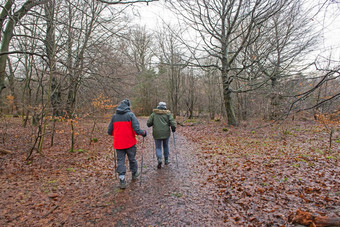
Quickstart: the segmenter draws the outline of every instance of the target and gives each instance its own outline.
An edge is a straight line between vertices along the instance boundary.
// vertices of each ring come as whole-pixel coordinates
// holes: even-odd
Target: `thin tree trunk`
[[[13,104],[14,106],[13,115],[17,116],[19,108],[18,107],[18,103],[17,96],[15,92],[14,77],[14,72],[11,63],[10,59],[8,57],[8,62],[9,70],[10,72],[8,76],[9,86],[11,93],[11,94],[13,97]]]
[[[74,138],[74,134],[75,130],[74,129],[74,124],[73,119],[72,117],[70,122],[71,124],[71,147],[70,152],[74,152],[74,145],[75,143]]]
[[[30,110],[28,107],[26,110],[26,99],[27,101],[28,106],[30,106],[32,101],[32,95],[31,82],[33,71],[33,64],[31,60],[33,58],[30,56],[25,56],[25,85],[23,91],[22,90],[21,100],[22,106],[21,104],[22,111],[22,115],[24,126],[25,127],[27,126],[27,122],[31,111]],[[39,85],[40,87],[40,82]]]
[[[52,1],[50,6],[50,4],[45,5],[45,10],[47,18],[48,18],[47,35],[45,42],[46,47],[49,60],[49,76],[48,91],[47,96],[46,107],[44,111],[42,113],[42,125],[43,123],[41,136],[39,141],[38,152],[42,153],[43,140],[44,140],[46,130],[48,122],[49,113],[50,109],[52,93],[52,83],[54,80],[54,76],[56,68],[55,52],[54,29],[53,23],[54,17],[54,1]],[[43,101],[43,96],[42,99]]]
[[[52,120],[53,122],[51,136],[51,146],[50,144],[51,148],[54,144],[54,140],[55,130],[56,120],[54,115],[52,115]]]
[[[330,130],[329,141],[329,152],[331,152],[332,146],[332,142],[333,134],[335,130],[332,126]]]

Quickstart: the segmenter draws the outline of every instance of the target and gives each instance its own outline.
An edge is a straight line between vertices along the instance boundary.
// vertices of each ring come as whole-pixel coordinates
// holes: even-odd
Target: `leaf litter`
[[[294,223],[294,215],[298,216],[298,210],[311,214],[315,217],[333,218],[340,226],[340,199],[339,194],[340,178],[339,155],[340,147],[338,142],[332,149],[331,154],[333,158],[329,158],[327,135],[319,124],[298,122],[299,126],[295,122],[288,126],[293,133],[279,133],[283,131],[280,125],[275,125],[251,132],[250,128],[254,128],[259,125],[253,125],[245,127],[230,128],[226,134],[223,124],[212,121],[204,124],[199,124],[189,127],[184,127],[182,131],[185,136],[195,143],[201,154],[200,163],[206,166],[211,174],[207,177],[207,181],[214,184],[214,194],[219,201],[219,210],[223,214],[225,223],[229,225],[266,225],[289,226],[295,223],[304,224],[306,220]],[[309,220],[311,225],[313,221]]]
[[[54,146],[50,148],[48,136],[45,142],[43,155],[34,154],[31,160],[25,161],[26,153],[30,143],[30,134],[24,133],[31,129],[22,127],[19,119],[12,118],[6,133],[6,142],[0,145],[13,153],[0,156],[0,183],[1,187],[0,226],[16,226],[20,225],[35,226],[70,225],[105,226],[187,226],[220,226],[243,225],[256,226],[263,225],[290,226],[309,223],[306,214],[315,219],[321,217],[336,218],[340,217],[339,143],[334,143],[332,152],[327,151],[327,134],[319,125],[311,123],[300,123],[282,128],[275,126],[254,130],[254,125],[223,130],[226,126],[220,122],[206,122],[177,128],[176,144],[179,155],[179,166],[177,170],[175,157],[172,152],[171,164],[159,170],[156,167],[151,129],[148,129],[148,136],[145,141],[145,147],[142,185],[131,180],[130,172],[127,173],[128,187],[124,190],[119,189],[114,167],[114,156],[112,150],[112,138],[106,135],[107,119],[102,119],[92,134],[90,121],[82,118],[77,125],[77,131],[75,153],[68,152],[70,145],[70,127],[65,123],[58,123]],[[137,160],[140,165],[142,147],[140,138],[137,144]],[[145,129],[146,118],[140,118],[141,127]],[[88,143],[90,136],[97,139],[96,143]],[[170,142],[170,153],[174,145]]]

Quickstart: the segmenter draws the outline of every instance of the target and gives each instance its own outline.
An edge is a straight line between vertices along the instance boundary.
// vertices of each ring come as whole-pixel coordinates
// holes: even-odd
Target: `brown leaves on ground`
[[[2,127],[0,148],[11,152],[0,152],[0,226],[52,226],[68,225],[107,226],[115,223],[123,225],[191,225],[218,225],[216,217],[224,216],[225,226],[259,226],[263,225],[290,226],[294,223],[314,226],[323,226],[315,221],[321,218],[335,220],[340,216],[339,138],[333,143],[332,152],[328,152],[328,133],[322,126],[311,123],[292,122],[288,125],[274,126],[255,129],[261,123],[235,128],[227,128],[222,122],[189,122],[182,127],[178,127],[178,146],[179,170],[174,162],[160,171],[156,169],[153,143],[151,138],[145,143],[143,184],[129,182],[128,189],[122,192],[117,186],[119,181],[115,179],[113,155],[110,149],[112,145],[112,137],[105,135],[109,119],[98,120],[93,131],[93,121],[80,119],[76,126],[76,144],[74,152],[69,152],[70,144],[70,126],[68,122],[58,122],[54,142],[54,146],[50,147],[50,136],[46,136],[42,156],[35,152],[29,161],[25,161],[35,128],[23,128],[21,120],[13,117]],[[146,119],[141,119],[141,124],[144,129]],[[188,144],[182,134],[192,141]],[[312,214],[305,218],[300,214]],[[142,150],[140,141],[137,150]],[[140,162],[140,153],[136,157]],[[218,214],[214,217],[215,208]],[[151,128],[147,133],[151,136]]]
[[[328,153],[328,135],[322,126],[309,122],[291,122],[287,125],[265,127],[260,129],[251,129],[261,125],[258,123],[245,127],[231,128],[225,129],[226,126],[221,123],[212,121],[208,123],[194,124],[182,129],[185,135],[197,144],[197,148],[202,152],[201,164],[206,165],[210,173],[206,180],[215,184],[215,194],[220,203],[220,212],[224,214],[226,224],[235,225],[251,224],[256,226],[261,225],[289,225],[288,216],[300,209],[328,217],[335,218],[340,216],[340,177],[339,154],[340,148],[339,137],[333,148],[333,152]]]
[[[98,139],[97,143],[88,144],[93,122],[89,120],[83,120],[77,126],[76,148],[73,153],[68,151],[71,147],[70,136],[71,127],[68,122],[58,122],[54,142],[54,146],[50,147],[50,133],[46,136],[43,148],[43,156],[34,151],[31,159],[26,162],[27,152],[30,148],[35,129],[31,127],[24,128],[20,118],[12,118],[7,123],[6,133],[2,132],[1,136],[5,138],[5,142],[1,146],[12,151],[11,154],[0,155],[0,183],[1,187],[0,202],[0,226],[6,226],[10,225],[17,226],[39,226],[62,225],[66,223],[84,223],[84,219],[95,223],[97,212],[89,213],[85,208],[96,206],[92,201],[106,205],[112,201],[103,201],[102,197],[106,193],[107,185],[112,185],[112,176],[114,175],[113,154],[110,150],[112,146],[112,138],[106,134],[107,119],[98,124],[92,136]]]

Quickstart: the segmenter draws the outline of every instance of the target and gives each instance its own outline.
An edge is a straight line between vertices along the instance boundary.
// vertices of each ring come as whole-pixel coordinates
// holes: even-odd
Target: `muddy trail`
[[[130,171],[127,175],[127,188],[124,190],[119,189],[117,180],[112,182],[112,188],[107,188],[113,195],[111,198],[115,205],[107,215],[111,217],[106,220],[102,220],[96,224],[111,225],[115,222],[114,226],[160,226],[207,225],[209,226],[214,225],[219,226],[223,224],[222,218],[215,212],[217,204],[210,192],[209,185],[205,185],[204,169],[198,162],[198,154],[195,149],[193,144],[189,143],[180,132],[175,132],[175,139],[178,163],[176,162],[173,135],[170,138],[169,142],[171,163],[168,165],[162,165],[162,169],[157,169],[157,163],[154,148],[154,142],[152,136],[152,129],[148,128],[148,133],[143,146],[141,137],[138,144],[137,157],[140,171],[141,157],[142,150],[144,150],[143,161],[143,174],[136,181],[132,181]],[[142,127],[146,128],[146,119],[141,119],[140,123]]]
[[[56,144],[51,146],[46,139],[44,154],[40,155],[35,153],[29,161],[25,161],[30,140],[28,130],[34,130],[22,127],[19,119],[10,120],[6,133],[6,149],[13,150],[11,154],[1,156],[0,177],[0,226],[186,226],[211,225],[219,226],[223,225],[223,217],[217,213],[217,204],[212,191],[213,184],[206,183],[206,169],[199,162],[200,157],[193,144],[187,141],[181,133],[180,126],[176,134],[176,146],[178,153],[178,164],[174,154],[173,137],[170,138],[170,164],[158,170],[155,154],[151,128],[146,127],[146,118],[140,118],[141,129],[146,129],[148,133],[143,146],[144,153],[142,183],[140,176],[137,181],[131,181],[131,175],[127,164],[127,188],[123,190],[119,188],[119,182],[115,173],[114,156],[112,150],[112,138],[106,134],[109,120],[105,119],[97,124],[93,137],[99,138],[97,143],[88,144],[88,136],[91,131],[92,122],[88,121],[79,122],[76,126],[78,131],[76,148],[75,152],[68,152],[70,136],[67,123],[58,123],[55,138]],[[138,137],[137,152],[138,169],[140,170],[142,147],[142,137]]]

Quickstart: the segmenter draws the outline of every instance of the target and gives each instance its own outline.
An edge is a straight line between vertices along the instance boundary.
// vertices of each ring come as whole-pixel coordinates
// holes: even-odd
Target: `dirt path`
[[[99,123],[93,138],[100,138],[98,143],[88,145],[88,132],[91,128],[91,122],[85,121],[78,125],[78,131],[84,133],[77,137],[77,150],[71,153],[67,151],[69,144],[68,140],[69,136],[65,131],[67,125],[59,124],[55,140],[59,143],[52,147],[46,142],[44,155],[35,154],[30,162],[25,161],[27,146],[30,137],[18,137],[16,132],[28,130],[21,127],[19,122],[13,121],[8,136],[7,147],[13,150],[13,154],[1,158],[0,177],[0,226],[183,226],[212,225],[219,226],[223,225],[223,218],[217,215],[216,209],[217,205],[209,187],[214,187],[205,182],[207,171],[198,161],[199,157],[194,147],[181,134],[181,128],[176,133],[176,146],[179,153],[178,158],[178,169],[173,151],[173,138],[170,139],[170,158],[171,164],[161,169],[157,169],[151,128],[146,127],[146,118],[140,118],[141,129],[147,129],[148,135],[145,140],[143,178],[141,187],[139,181],[131,182],[131,172],[127,172],[127,186],[126,190],[121,190],[114,170],[113,155],[110,151],[112,144],[112,137],[105,135],[108,119]],[[137,160],[140,169],[141,153],[141,140],[137,145]]]
[[[215,205],[213,196],[209,194],[209,190],[207,185],[204,186],[204,178],[202,178],[202,171],[204,171],[197,160],[197,155],[193,145],[188,142],[178,131],[176,134],[176,147],[179,152],[178,159],[178,169],[174,152],[172,136],[170,142],[171,164],[160,169],[156,168],[156,159],[153,151],[154,149],[151,129],[147,129],[148,135],[145,141],[143,179],[141,187],[139,180],[135,182],[131,181],[131,176],[128,172],[128,184],[126,190],[120,190],[116,181],[114,181],[108,190],[114,193],[114,201],[115,206],[109,214],[108,220],[103,220],[97,224],[102,225],[116,223],[115,226],[158,226],[209,225],[221,226],[223,220],[217,217],[214,208]],[[138,150],[138,162],[140,166],[141,147],[139,145]],[[146,125],[146,119],[141,119],[140,122],[142,126]]]
[[[178,158],[178,168],[177,168],[175,155],[173,153],[173,140],[171,136],[170,140],[170,159],[171,163],[160,170],[156,168],[157,163],[154,154],[154,150],[152,134],[152,129],[146,127],[146,118],[141,118],[140,123],[142,128],[148,130],[148,135],[145,140],[143,179],[141,187],[140,184],[140,178],[136,181],[131,181],[131,173],[127,171],[127,189],[121,190],[113,172],[113,163],[111,167],[112,172],[104,171],[98,174],[97,180],[93,173],[86,178],[86,184],[80,185],[79,183],[77,197],[73,200],[69,195],[59,210],[53,212],[57,221],[53,222],[58,225],[101,226],[182,226],[186,225],[193,226],[203,225],[212,226],[212,225],[219,226],[223,225],[223,219],[217,215],[215,207],[217,205],[213,197],[209,192],[209,184],[205,184],[204,170],[198,161],[198,157],[193,144],[191,144],[181,135],[180,130],[176,133],[176,146],[179,153]],[[140,170],[141,152],[141,142],[137,143],[137,160]],[[93,193],[86,190],[95,190]],[[107,159],[102,162],[108,163]],[[74,181],[81,177],[77,176]],[[76,188],[75,184],[72,188]],[[47,223],[51,224],[51,220]]]

